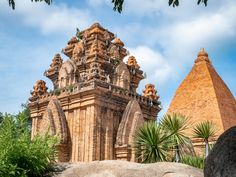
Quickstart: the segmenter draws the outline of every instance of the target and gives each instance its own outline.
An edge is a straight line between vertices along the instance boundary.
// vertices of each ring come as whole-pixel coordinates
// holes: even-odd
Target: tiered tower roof
[[[54,90],[50,93],[46,92],[38,95],[34,94],[29,100],[36,100],[45,97],[50,97],[57,92],[77,91],[82,92],[82,88],[96,87],[97,86],[117,92],[117,90],[121,89],[120,93],[124,93],[128,96],[133,96],[142,99],[148,99],[147,103],[152,102],[160,109],[160,103],[157,96],[152,96],[144,94],[143,96],[137,94],[136,90],[140,82],[144,77],[143,72],[134,56],[129,56],[126,64],[123,60],[129,53],[125,47],[124,43],[111,32],[103,27],[97,22],[90,27],[82,31],[77,30],[76,36],[74,36],[68,41],[66,46],[61,51],[69,58],[66,60],[61,58],[60,54],[56,54],[53,59],[49,69],[45,71],[44,75],[50,79],[54,86]]]

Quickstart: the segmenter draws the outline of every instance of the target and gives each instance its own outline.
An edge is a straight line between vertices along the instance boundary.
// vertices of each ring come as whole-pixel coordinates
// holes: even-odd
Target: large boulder
[[[236,177],[236,126],[234,126],[223,133],[218,139],[216,143],[211,152],[206,159],[205,164],[204,173],[204,177]]]
[[[65,170],[59,174],[53,176],[56,177],[203,177],[203,173],[202,170],[183,164],[179,163],[162,162],[158,163],[148,164],[140,164],[132,162],[112,160],[106,161],[96,161],[88,163],[78,163],[68,164]]]

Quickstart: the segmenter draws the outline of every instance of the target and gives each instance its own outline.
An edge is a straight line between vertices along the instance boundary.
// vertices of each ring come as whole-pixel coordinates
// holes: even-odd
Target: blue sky
[[[207,7],[196,5],[196,0],[181,0],[181,5],[177,8],[169,7],[166,0],[126,0],[122,14],[113,11],[110,0],[87,0],[83,1],[77,0],[54,0],[52,6],[48,6],[43,3],[33,3],[29,0],[16,0],[16,10],[14,11],[8,7],[7,1],[0,1],[0,108],[0,112],[18,113],[21,103],[25,103],[30,95],[30,92],[36,80],[42,79],[46,81],[49,88],[52,88],[49,80],[43,76],[43,72],[48,68],[54,55],[59,52],[65,47],[67,42],[75,33],[76,26],[82,30],[97,22],[117,35],[124,42],[130,53],[135,56],[142,70],[147,73],[147,78],[141,82],[139,89],[139,93],[141,93],[146,83],[154,83],[160,95],[163,108],[162,114],[166,111],[176,89],[192,67],[197,54],[200,48],[204,47],[208,53],[216,70],[229,87],[234,96],[236,95],[236,23],[236,0],[217,0],[217,2],[210,0]],[[62,55],[63,59],[67,57]]]

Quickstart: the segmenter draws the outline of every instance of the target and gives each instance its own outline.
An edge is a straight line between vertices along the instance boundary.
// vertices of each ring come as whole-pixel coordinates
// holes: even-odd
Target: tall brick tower
[[[77,32],[76,36],[71,39],[63,50],[63,52],[69,58],[64,62],[59,54],[56,54],[49,69],[43,74],[50,79],[54,86],[54,90],[50,92],[47,91],[46,83],[41,80],[37,81],[33,89],[29,104],[32,120],[32,137],[39,133],[42,134],[48,131],[52,134],[60,137],[58,161],[69,161],[73,162],[80,161],[89,161],[111,159],[119,159],[131,161],[135,161],[132,145],[132,137],[137,127],[141,125],[144,121],[155,120],[160,109],[160,103],[153,84],[147,85],[143,96],[138,94],[136,91],[140,81],[144,78],[143,73],[134,56],[129,56],[127,64],[123,62],[123,58],[127,55],[127,51],[124,47],[124,43],[119,39],[115,38],[114,34],[96,23],[89,28],[81,32]]]
[[[190,118],[191,124],[193,126],[197,123],[207,120],[213,121],[218,129],[218,136],[227,129],[235,125],[236,125],[236,102],[234,97],[224,82],[217,73],[214,68],[207,54],[204,49],[201,49],[194,64],[193,68],[177,89],[174,97],[168,109],[168,113],[172,113],[174,112],[183,114]],[[189,134],[191,134],[192,129],[190,129]]]

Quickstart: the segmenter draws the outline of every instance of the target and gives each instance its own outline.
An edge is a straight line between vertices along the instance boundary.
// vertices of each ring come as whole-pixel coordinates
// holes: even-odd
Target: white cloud
[[[142,70],[147,73],[147,78],[145,82],[158,83],[162,83],[172,77],[173,71],[172,69],[171,71],[171,67],[168,62],[164,59],[163,55],[158,52],[153,50],[147,46],[137,46],[139,47],[129,49],[130,53],[130,54],[135,56],[138,63],[141,67]]]
[[[151,25],[131,24],[121,28],[118,28],[117,30],[123,38],[132,43],[132,47],[137,43],[161,50],[159,52],[165,60],[174,65],[180,71],[184,68],[182,67],[187,65],[192,64],[200,48],[205,47],[208,51],[208,49],[217,51],[224,46],[230,45],[229,42],[236,39],[236,3],[227,3],[215,12],[207,12],[195,15],[189,19],[175,19],[173,23]],[[169,18],[164,16],[161,20],[163,22]]]
[[[221,45],[223,41],[228,42],[224,39],[231,37],[236,37],[235,34],[236,21],[234,21],[236,14],[236,5],[225,11],[221,11],[217,13],[209,15],[206,14],[195,19],[190,21],[180,21],[173,25],[168,26],[163,28],[157,36],[161,40],[159,43],[165,48],[171,47],[172,54],[179,50],[184,54],[183,48],[186,52],[186,50],[190,50],[194,48],[199,47],[199,45],[212,45],[216,44]],[[173,53],[173,48],[174,46],[176,49]]]
[[[51,7],[44,3],[32,3],[28,0],[16,0],[16,10],[10,12],[7,3],[1,5],[0,9],[2,10],[7,9],[9,12],[4,12],[11,16],[19,19],[18,22],[22,22],[26,25],[34,27],[40,29],[42,33],[46,35],[49,34],[53,34],[57,33],[64,34],[74,34],[76,27],[83,29],[91,25],[94,20],[93,19],[89,11],[85,9],[80,9],[68,6],[64,4],[58,4],[60,5],[53,4]]]

